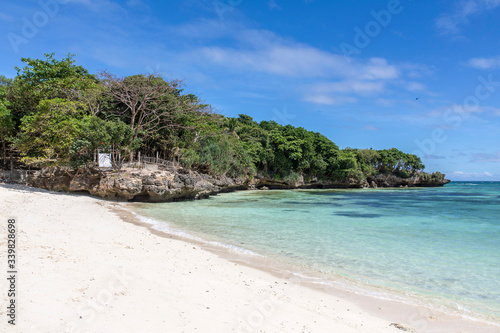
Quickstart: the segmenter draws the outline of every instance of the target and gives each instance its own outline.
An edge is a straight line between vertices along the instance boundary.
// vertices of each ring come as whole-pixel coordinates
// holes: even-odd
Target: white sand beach
[[[348,293],[335,294],[311,288],[261,270],[230,261],[195,244],[162,236],[146,227],[131,222],[132,218],[116,212],[118,204],[90,197],[55,193],[13,185],[0,185],[0,210],[3,221],[0,225],[1,280],[0,332],[283,332],[404,332],[390,323],[397,323],[413,327],[416,332],[495,332],[494,327],[392,302],[363,299]],[[17,226],[17,269],[16,326],[7,325],[7,292],[8,288],[6,256],[7,250],[7,222],[8,218],[15,218]]]

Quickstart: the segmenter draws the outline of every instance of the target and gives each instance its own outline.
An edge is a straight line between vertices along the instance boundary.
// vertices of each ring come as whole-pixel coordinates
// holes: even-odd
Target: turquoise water
[[[496,321],[500,320],[500,182],[478,182],[474,183],[454,182],[442,188],[343,190],[250,191],[218,195],[207,200],[160,204],[134,204],[134,210],[139,214],[159,221],[156,227],[177,228],[190,234],[229,245],[235,249],[289,262],[319,272],[383,290],[405,298],[451,310]]]

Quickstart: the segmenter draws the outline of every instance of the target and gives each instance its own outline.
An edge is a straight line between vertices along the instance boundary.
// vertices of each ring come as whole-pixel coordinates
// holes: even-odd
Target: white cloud
[[[275,0],[269,0],[267,4],[270,9],[272,10],[276,9],[281,10],[282,8],[277,4]]]
[[[442,15],[436,19],[435,24],[436,27],[442,35],[448,35],[456,37],[460,35],[460,26],[467,24],[471,16],[479,14],[485,11],[494,9],[500,5],[500,0],[463,0],[458,3],[455,11],[451,13],[447,13]]]
[[[334,82],[318,84],[312,88],[318,92],[329,93],[354,93],[358,95],[370,95],[382,92],[385,87],[385,83],[382,81],[367,81],[351,79],[345,79],[345,80]]]
[[[446,175],[453,179],[464,180],[468,180],[486,178],[484,177],[490,178],[495,176],[491,173],[487,171],[481,172],[483,173],[475,172],[468,172],[456,171],[454,172]]]
[[[111,0],[64,0],[63,4],[72,4],[81,5],[95,13],[98,13],[102,15],[106,15],[109,17],[121,16],[122,17],[126,15],[126,9],[119,3],[115,1]]]
[[[437,28],[441,31],[442,34],[458,34],[459,31],[457,27],[457,23],[449,16],[445,15],[437,19],[435,24]]]
[[[334,75],[347,76],[352,68],[347,68],[344,56],[336,55],[303,45],[287,45],[280,43],[266,43],[257,48],[250,47],[238,48],[206,47],[196,51],[207,60],[213,63],[227,67],[235,67],[248,70],[252,69],[256,71],[284,76],[295,77],[326,77]]]
[[[391,107],[395,105],[395,100],[390,99],[378,98],[375,102],[379,105],[386,107]]]
[[[234,47],[207,46],[196,50],[187,56],[201,59],[217,65],[239,69],[250,70],[271,74],[290,77],[313,78],[343,78],[347,77],[370,81],[395,79],[401,77],[401,70],[395,65],[389,64],[385,58],[372,58],[365,61],[359,61],[348,63],[343,55],[327,52],[314,47],[285,39],[269,31],[237,29],[230,38],[235,39]]]
[[[4,13],[1,13],[0,11],[0,20],[7,22],[11,22],[14,21],[14,18]]]
[[[437,117],[441,118],[444,114],[448,114],[451,110],[454,114],[461,115],[465,118],[470,116],[471,114],[488,113],[492,113],[500,116],[500,108],[493,107],[489,106],[481,106],[477,105],[473,106],[465,106],[462,104],[453,104],[453,105],[437,109],[430,112],[425,115],[431,117]]]
[[[484,109],[483,110],[488,112],[492,112],[493,114],[498,115],[500,116],[500,108],[486,106],[482,108]]]
[[[472,157],[472,161],[475,162],[482,162],[495,163],[499,163],[500,161],[500,151],[495,152],[497,153],[483,153],[473,154]]]
[[[369,124],[361,128],[364,130],[371,131],[377,131],[381,129],[373,125]]]
[[[357,102],[356,97],[383,93],[389,84],[401,81],[402,71],[398,65],[391,64],[384,58],[372,58],[365,60],[356,60],[348,63],[343,55],[332,53],[304,44],[285,39],[269,31],[242,29],[234,32],[232,37],[235,41],[229,46],[206,46],[190,52],[185,58],[211,67],[216,66],[233,72],[257,72],[271,77],[276,76],[288,78],[297,78],[305,82],[302,88],[304,101],[322,105],[335,105]],[[423,88],[414,83],[409,86],[416,89]]]
[[[446,157],[445,156],[433,155],[427,155],[423,158],[428,159],[434,160],[439,159],[446,159]]]
[[[352,97],[333,97],[329,95],[323,94],[317,94],[315,95],[306,95],[303,100],[314,104],[323,105],[334,105],[345,104],[354,103],[358,100]]]
[[[458,26],[463,24],[467,22],[467,18],[471,15],[479,11],[478,0],[470,0],[466,1],[462,1],[455,13],[451,14],[445,14],[440,17],[436,20],[436,27],[440,30],[442,34],[447,35],[457,35],[460,31]]]
[[[467,65],[474,68],[483,69],[489,69],[500,68],[500,56],[496,57],[490,58],[484,58],[480,57],[471,59],[467,62]]]
[[[472,113],[481,113],[490,112],[497,115],[500,115],[500,108],[493,107],[489,106],[467,106],[455,104],[448,108],[449,109],[458,114],[467,115],[468,115]]]
[[[344,60],[341,56],[337,57],[309,47],[290,47],[279,45],[273,47],[257,50],[234,49],[217,47],[206,47],[199,50],[200,54],[207,60],[213,63],[225,66],[237,67],[244,69],[252,69],[261,72],[285,76],[298,77],[312,77],[325,76],[329,73],[335,72],[342,68],[340,66]]]
[[[417,82],[412,81],[407,83],[406,88],[409,91],[414,92],[421,91],[425,90],[425,85],[422,84]]]
[[[488,108],[479,106],[480,105],[469,106],[465,107],[467,106],[457,104],[453,104],[449,109],[458,114],[465,115],[467,115],[473,113],[480,113],[484,112],[488,110]]]
[[[387,83],[383,81],[355,80],[356,79],[343,79],[335,82],[325,82],[306,87],[307,93],[303,100],[309,102],[316,104],[331,105],[353,103],[358,102],[356,98],[352,97],[352,95],[361,96],[368,96],[383,92]]]
[[[410,63],[405,63],[401,65],[400,64],[399,68],[405,75],[406,76],[413,79],[425,77],[433,75],[436,70],[437,69],[432,66],[425,65]]]
[[[465,106],[462,104],[453,104],[449,105],[445,105],[437,107],[420,114],[414,114],[410,117],[405,117],[405,121],[423,124],[436,128],[440,128],[446,130],[455,130],[461,127],[461,120],[469,119],[476,123],[488,123],[479,115],[486,113],[500,116],[500,108],[497,108],[489,106]]]
[[[395,66],[389,65],[385,59],[381,58],[371,58],[367,64],[361,68],[362,77],[371,80],[385,79],[383,80],[399,78],[400,74],[400,70]]]
[[[500,0],[485,0],[485,4],[486,3],[488,7],[493,8],[500,5]]]
[[[222,24],[217,20],[202,19],[197,21],[181,24],[163,27],[160,29],[165,32],[165,37],[172,36],[177,36],[186,40],[197,39],[203,39],[207,44],[209,40],[225,38],[233,35],[234,31],[239,31],[243,28],[234,23],[230,29],[225,25]]]

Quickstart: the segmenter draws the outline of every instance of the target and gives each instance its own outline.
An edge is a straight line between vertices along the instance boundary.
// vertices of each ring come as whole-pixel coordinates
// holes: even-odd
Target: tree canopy
[[[163,158],[177,161],[185,167],[215,174],[248,177],[257,175],[292,181],[301,177],[333,180],[362,179],[386,173],[406,178],[423,171],[424,166],[417,156],[405,153],[395,148],[381,150],[341,148],[322,134],[289,125],[283,126],[274,121],[256,121],[249,115],[241,114],[237,117],[226,117],[216,113],[196,96],[183,92],[183,83],[178,80],[167,80],[155,74],[126,76],[122,78],[105,71],[94,76],[81,66],[75,64],[74,54],[57,61],[52,54],[46,54],[44,59],[23,58],[26,67],[16,69],[18,74],[13,80],[0,75],[0,136],[4,155],[8,147],[19,150],[24,163],[34,166],[65,164],[79,167],[91,161],[95,148],[110,148],[132,158],[139,152],[151,156],[158,154]]]

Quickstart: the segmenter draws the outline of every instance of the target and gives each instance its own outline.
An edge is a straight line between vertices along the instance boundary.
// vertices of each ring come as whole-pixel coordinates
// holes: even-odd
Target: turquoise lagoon
[[[133,211],[155,223],[155,228],[189,238],[196,238],[251,255],[257,255],[292,264],[300,275],[300,267],[319,274],[324,280],[320,283],[343,282],[365,291],[427,305],[465,315],[500,322],[500,182],[454,182],[440,188],[263,191],[247,191],[218,195],[206,200],[157,204],[133,204]]]

